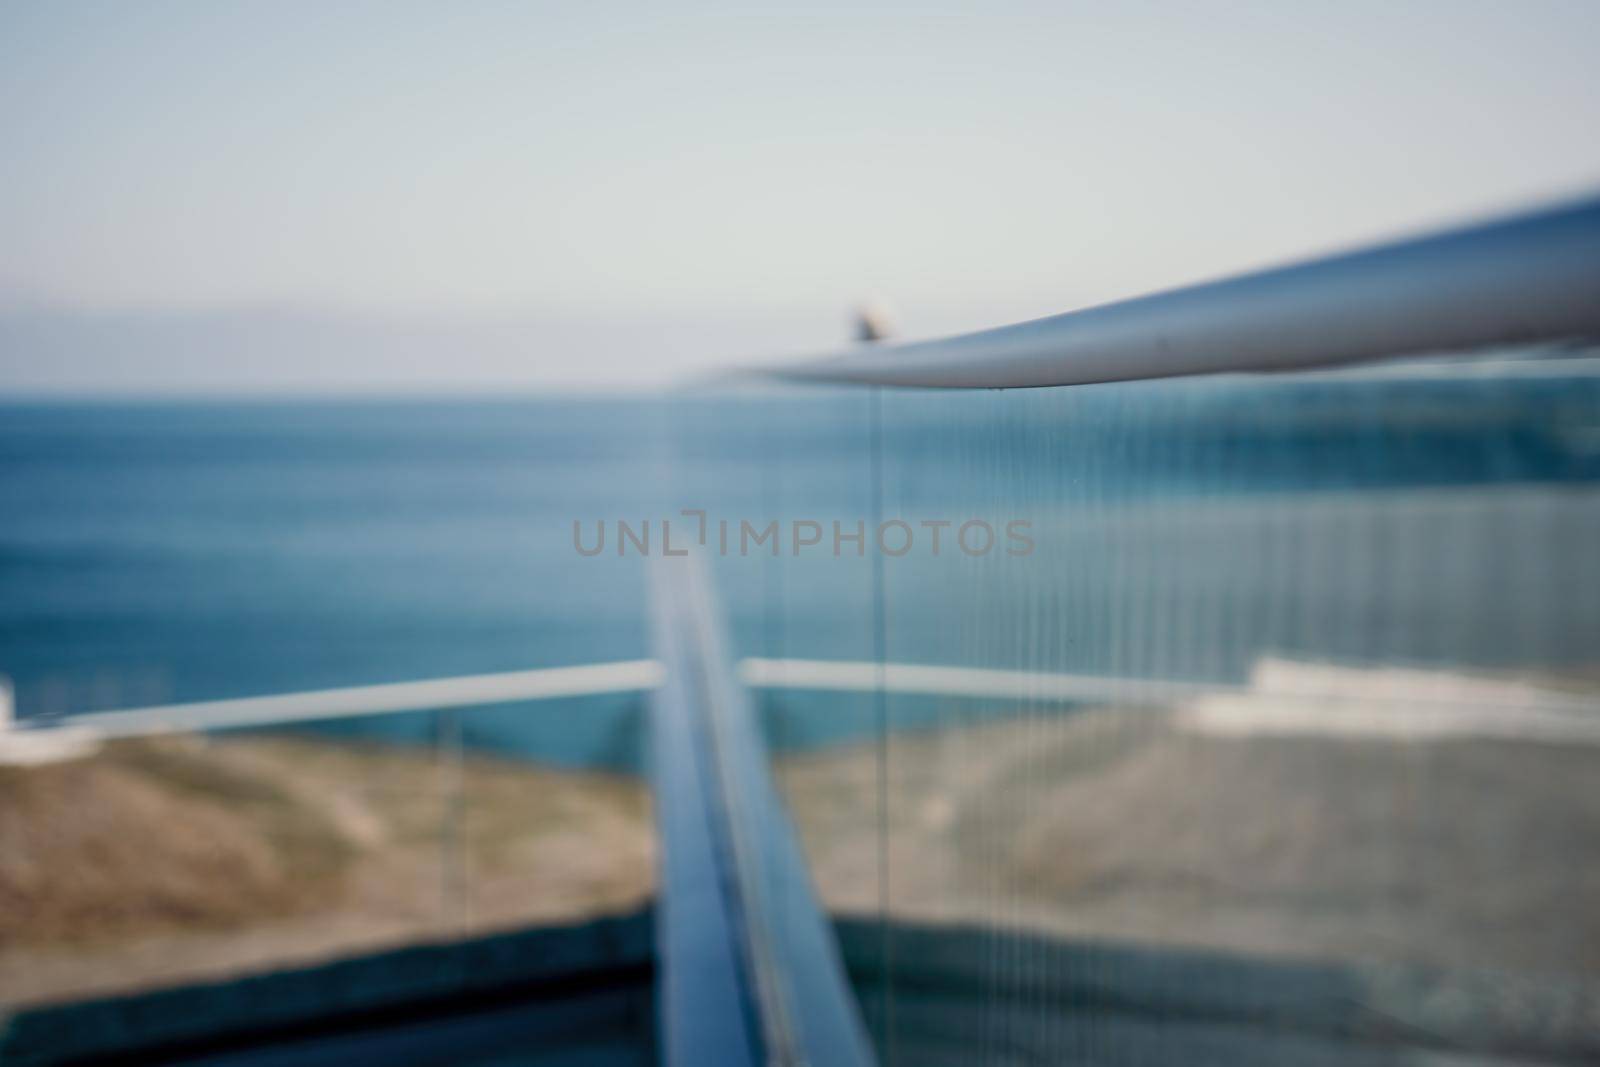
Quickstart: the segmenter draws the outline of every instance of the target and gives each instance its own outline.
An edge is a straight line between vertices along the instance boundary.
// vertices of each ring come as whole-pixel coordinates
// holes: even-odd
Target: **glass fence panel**
[[[863,559],[825,543],[764,558],[764,611],[786,619],[779,660],[884,661],[878,677],[856,671],[763,690],[776,774],[805,843],[822,899],[833,909],[882,1054],[895,1062],[1164,1061],[1199,1048],[1228,1063],[1469,1050],[1509,1058],[1591,1052],[1600,1017],[1600,888],[1591,859],[1600,841],[1592,784],[1600,770],[1600,448],[1600,384],[1593,352],[1579,348],[1286,377],[1236,377],[1010,392],[834,394],[837,483],[841,518],[888,524]],[[775,495],[787,519],[806,517],[788,480]],[[743,648],[762,647],[748,609]],[[725,585],[741,580],[736,561],[718,571]],[[886,724],[871,712],[884,679]]]
[[[1022,699],[948,702],[896,698],[889,749],[889,913],[913,928],[891,966],[898,1010],[887,1043],[951,1042],[949,992],[922,990],[923,922],[981,928],[959,969],[974,981],[967,1049],[989,1059],[1008,1049],[1159,1059],[1204,1039],[1225,1059],[1294,1059],[1353,1044],[1571,1053],[1594,1039],[1600,887],[1588,858],[1600,844],[1600,812],[1588,783],[1600,772],[1600,566],[1599,456],[1600,379],[1581,361],[1361,371],[1278,379],[1192,381],[962,397],[898,394],[886,398],[886,514],[1027,525],[1028,541],[1000,550],[898,558],[887,564],[888,658],[1022,672]]]

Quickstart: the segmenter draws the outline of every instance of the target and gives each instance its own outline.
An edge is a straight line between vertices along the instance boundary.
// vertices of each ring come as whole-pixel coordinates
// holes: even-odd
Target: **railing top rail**
[[[869,346],[842,354],[757,368],[759,374],[800,381],[948,388],[1016,388],[1113,382],[1222,372],[1296,370],[1410,355],[1600,335],[1600,195],[1558,208],[998,328],[931,341]]]

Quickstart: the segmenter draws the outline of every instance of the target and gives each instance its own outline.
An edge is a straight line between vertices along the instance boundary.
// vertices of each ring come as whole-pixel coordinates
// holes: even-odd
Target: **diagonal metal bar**
[[[652,769],[663,852],[659,942],[664,980],[661,1021],[668,1064],[729,1063],[867,1065],[874,1059],[829,925],[819,908],[798,841],[775,791],[745,689],[735,676],[709,581],[698,557],[655,559],[652,574],[653,634],[667,677],[653,696]]]

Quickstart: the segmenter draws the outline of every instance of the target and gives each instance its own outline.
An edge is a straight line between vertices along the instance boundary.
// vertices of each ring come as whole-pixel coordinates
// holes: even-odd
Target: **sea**
[[[1500,672],[1593,673],[1600,649],[1600,376],[1592,349],[1294,376],[1246,376],[1000,393],[705,387],[656,394],[304,399],[13,399],[0,401],[0,674],[9,678],[20,719],[160,704],[638,658],[650,656],[646,570],[665,533],[708,554],[738,655],[903,662],[1142,677],[1241,680],[1264,655],[1346,663],[1403,663]],[[622,695],[483,709],[461,719],[468,745],[565,764],[637,766],[641,698]],[[797,693],[767,697],[781,745],[821,744],[860,735],[870,716],[827,713],[845,698]],[[329,730],[424,742],[438,717],[420,714],[325,725]],[[1032,550],[969,552],[954,534],[973,521],[1000,532],[1021,521]],[[775,522],[780,539],[745,551],[738,531]],[[618,533],[650,530],[649,552]]]

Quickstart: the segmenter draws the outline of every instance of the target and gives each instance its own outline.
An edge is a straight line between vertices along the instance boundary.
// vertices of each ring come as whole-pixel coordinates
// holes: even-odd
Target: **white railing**
[[[1594,690],[1566,692],[1521,680],[1487,679],[1441,672],[1388,668],[1367,670],[1263,659],[1245,684],[1136,678],[915,663],[752,658],[737,662],[738,679],[751,689],[886,693],[1005,702],[1163,707],[1215,705],[1220,699],[1274,708],[1289,720],[1310,708],[1337,712],[1349,726],[1354,709],[1396,716],[1394,730],[1420,723],[1434,732],[1551,739],[1600,744],[1600,708]],[[70,734],[96,740],[186,732],[277,726],[292,723],[655,690],[665,681],[665,667],[659,660],[647,659],[559,667],[83,713],[42,719],[0,719],[0,763],[6,747]],[[0,678],[0,702],[9,692]]]
[[[316,720],[370,716],[413,711],[427,711],[569,697],[649,690],[661,684],[662,668],[656,660],[634,660],[442,678],[73,714],[37,725],[21,719],[16,725],[25,727],[39,725],[54,729],[87,729],[104,738],[147,736],[175,732],[268,726]]]

